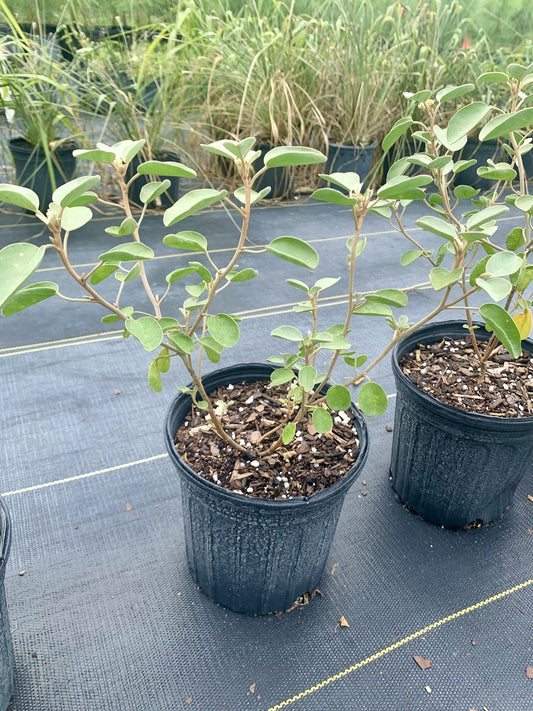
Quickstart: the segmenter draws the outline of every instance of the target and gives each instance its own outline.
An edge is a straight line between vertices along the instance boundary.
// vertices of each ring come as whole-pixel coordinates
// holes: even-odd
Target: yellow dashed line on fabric
[[[394,651],[408,643],[448,623],[506,597],[533,584],[533,578],[463,609],[456,612],[426,626],[389,646],[362,660],[338,673],[279,703],[269,708],[268,711],[279,711],[333,683]]]
[[[40,490],[54,486],[81,480],[113,472],[162,459],[168,457],[167,452],[142,459],[87,473],[37,485],[31,486],[1,494],[2,498]]]

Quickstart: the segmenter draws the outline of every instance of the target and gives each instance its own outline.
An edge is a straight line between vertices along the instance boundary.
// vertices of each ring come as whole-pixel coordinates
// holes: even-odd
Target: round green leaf
[[[271,336],[279,338],[286,340],[293,341],[297,342],[303,340],[303,335],[300,330],[295,327],[291,326],[281,326],[271,331]]]
[[[396,307],[405,307],[408,302],[408,297],[406,293],[397,289],[383,289],[371,294],[366,295],[366,301],[376,301]]]
[[[242,282],[250,280],[254,278],[259,274],[258,270],[251,268],[246,268],[236,272],[231,272],[226,275],[227,280],[232,282]]]
[[[525,238],[524,229],[519,227],[514,227],[511,231],[507,236],[506,241],[506,248],[509,250],[514,251],[518,249],[525,244]]]
[[[429,273],[431,285],[435,291],[441,290],[458,282],[462,276],[463,268],[457,268],[451,271],[449,271],[441,267],[435,267]]]
[[[78,158],[92,161],[102,163],[112,163],[115,159],[115,154],[112,150],[98,149],[92,149],[86,150],[82,149],[78,149],[73,151],[73,155]]]
[[[271,373],[270,378],[271,382],[276,385],[284,384],[291,381],[295,376],[294,372],[289,368],[277,368]]]
[[[184,231],[174,234],[166,235],[163,239],[164,245],[177,249],[182,249],[190,251],[206,251],[207,247],[207,241],[205,237],[198,232],[190,231]]]
[[[57,188],[53,193],[52,198],[53,202],[63,207],[69,207],[79,198],[93,187],[100,182],[100,175],[93,176],[83,176],[70,181]]]
[[[432,182],[432,177],[428,175],[421,175],[410,177],[400,175],[391,179],[383,186],[378,191],[378,196],[383,199],[403,200],[404,199],[423,199],[426,195],[420,188],[427,185]]]
[[[190,337],[178,330],[173,330],[175,331],[170,331],[166,334],[170,342],[176,347],[179,352],[187,354],[191,354],[194,349],[194,341]]]
[[[117,270],[119,266],[119,262],[107,262],[98,266],[91,274],[89,278],[89,284],[96,285],[103,281]]]
[[[143,243],[136,242],[132,242],[116,246],[107,252],[98,257],[99,261],[104,262],[115,261],[119,262],[126,261],[133,261],[148,260],[154,258],[154,253],[152,249]]]
[[[0,252],[0,306],[1,308],[9,297],[20,288],[39,266],[43,258],[45,251],[44,246],[38,247],[31,243],[16,243],[5,246]]]
[[[351,403],[351,396],[349,390],[345,387],[341,385],[333,385],[327,390],[326,401],[328,406],[331,410],[338,411],[344,411],[349,410]]]
[[[140,199],[142,203],[147,204],[154,200],[162,194],[169,188],[171,184],[170,180],[165,180],[161,181],[152,181],[145,184],[140,191]]]
[[[411,117],[404,117],[397,121],[383,140],[382,147],[383,152],[386,153],[407,130],[413,125],[413,121]]]
[[[476,279],[476,285],[485,291],[490,297],[492,300],[497,302],[502,300],[507,297],[511,290],[511,286],[510,282],[504,279],[500,278],[485,279],[481,277]]]
[[[300,146],[293,146],[287,147],[283,146],[279,146],[267,152],[264,158],[264,164],[271,168],[275,167],[296,166],[324,163],[327,159],[326,156],[316,149]]]
[[[312,421],[315,428],[318,433],[322,434],[331,431],[333,427],[333,419],[330,412],[323,408],[319,407],[313,410],[312,417]]]
[[[121,222],[120,226],[112,226],[105,228],[105,232],[113,236],[120,237],[132,235],[137,227],[137,223],[135,219],[131,217],[127,217]]]
[[[533,125],[533,107],[529,107],[520,110],[514,113],[498,115],[489,121],[481,130],[479,136],[481,141],[489,140],[503,136],[513,132],[527,127]]]
[[[289,444],[293,439],[295,435],[296,431],[296,423],[290,422],[283,428],[282,433],[282,441],[284,445]]]
[[[192,273],[196,273],[196,269],[194,267],[191,266],[187,267],[179,268],[166,275],[166,279],[169,284],[171,284],[179,279],[184,277]]]
[[[207,327],[212,337],[224,347],[232,347],[238,342],[240,333],[238,325],[229,315],[223,314],[217,314],[217,315],[207,317]]]
[[[302,240],[293,237],[285,236],[274,239],[266,248],[268,252],[284,260],[297,265],[311,269],[315,269],[319,261],[319,256],[313,247]]]
[[[168,227],[182,220],[191,215],[195,214],[201,210],[208,207],[217,202],[224,200],[227,195],[227,190],[218,191],[213,189],[197,189],[191,191],[182,197],[172,206],[165,211],[163,218],[164,226]]]
[[[31,212],[36,212],[39,207],[39,197],[34,191],[28,188],[9,184],[2,183],[0,186],[0,202],[5,202],[9,204],[21,207]]]
[[[151,361],[148,372],[148,381],[151,388],[156,392],[162,392],[163,386],[159,368],[158,365],[158,359],[156,358]]]
[[[154,350],[160,345],[163,338],[163,331],[157,320],[148,316],[144,316],[138,319],[127,319],[125,323],[126,331],[137,339],[141,344],[145,350],[149,352]]]
[[[460,108],[450,119],[446,132],[448,143],[452,144],[466,137],[487,115],[490,111],[490,107],[483,102],[473,102]]]
[[[348,196],[335,189],[329,188],[321,188],[316,190],[311,194],[311,198],[314,199],[324,201],[333,204],[345,206],[354,206],[357,202],[357,198]]]
[[[147,161],[139,165],[136,173],[154,176],[171,177],[177,177],[192,178],[196,177],[196,172],[192,169],[178,162],[170,161]]]
[[[371,382],[366,382],[361,388],[359,392],[359,399],[358,404],[363,413],[370,416],[383,414],[386,411],[388,404],[387,396],[382,387],[375,383]]]
[[[498,252],[490,257],[486,265],[486,272],[495,277],[507,276],[514,273],[519,270],[522,264],[522,259],[517,255],[512,252]]]
[[[40,282],[26,286],[21,290],[13,294],[7,299],[2,308],[2,314],[7,317],[16,313],[35,304],[56,294],[58,290],[58,284],[51,282]]]
[[[317,375],[317,371],[315,367],[309,366],[304,366],[299,370],[298,375],[298,380],[300,384],[304,391],[309,392],[313,390],[316,381]]]
[[[93,214],[89,207],[79,206],[77,207],[65,207],[62,214],[61,221],[61,225],[62,229],[68,232],[79,229],[89,222],[92,218]]]

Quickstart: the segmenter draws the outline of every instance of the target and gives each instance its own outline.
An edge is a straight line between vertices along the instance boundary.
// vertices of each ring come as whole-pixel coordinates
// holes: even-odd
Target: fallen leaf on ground
[[[417,665],[422,669],[427,669],[431,667],[431,662],[429,658],[423,658],[417,655],[414,655],[413,658]]]
[[[341,627],[344,627],[349,628],[350,626],[345,617],[343,616],[341,616],[339,620],[339,623]]]
[[[134,508],[133,507],[130,502],[127,502],[126,505],[126,511],[130,511]]]
[[[333,576],[335,574],[337,566],[337,564],[335,563],[332,568],[330,574]]]
[[[529,495],[528,493],[527,498],[528,500],[532,502],[533,502],[533,495]]]
[[[121,391],[119,390],[115,390],[115,395],[120,395],[121,393]]]
[[[192,703],[192,699],[193,698],[189,697],[185,700],[185,703],[190,704]]]
[[[20,570],[18,573],[19,576],[24,576],[26,572],[25,570]]]
[[[527,678],[532,679],[533,679],[533,666],[528,666],[526,669],[526,674]]]
[[[250,685],[249,689],[251,693],[251,694],[255,694],[256,686],[256,684],[254,683]]]

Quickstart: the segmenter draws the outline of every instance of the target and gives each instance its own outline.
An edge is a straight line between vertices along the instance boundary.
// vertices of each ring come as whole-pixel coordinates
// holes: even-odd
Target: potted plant
[[[429,324],[420,330],[411,329],[393,353],[393,368],[398,390],[391,467],[392,484],[401,501],[428,520],[454,529],[489,522],[500,516],[511,503],[517,484],[530,469],[533,435],[533,407],[530,396],[533,342],[527,340],[531,327],[531,217],[533,210],[523,159],[532,148],[533,107],[528,106],[526,89],[533,79],[533,66],[509,65],[506,71],[481,75],[480,81],[506,83],[511,98],[507,112],[480,101],[465,102],[464,97],[475,88],[472,84],[418,93],[412,99],[427,112],[427,122],[414,122],[410,116],[399,121],[384,142],[385,147],[414,124],[415,135],[426,146],[422,152],[394,164],[388,183],[377,194],[393,198],[395,186],[406,185],[410,179],[404,174],[410,164],[420,168],[436,189],[429,197],[412,195],[424,200],[430,212],[415,222],[426,235],[442,240],[440,246],[425,244],[404,228],[400,204],[391,205],[393,223],[413,243],[401,260],[405,265],[424,258],[430,266],[429,282],[440,296],[441,310],[463,310],[462,321]],[[454,185],[454,176],[475,162],[456,159],[455,154],[466,142],[468,134],[481,122],[480,140],[501,139],[510,161],[477,166],[477,175],[493,182],[492,192],[485,197],[469,185]],[[445,127],[438,124],[439,113],[444,103],[460,99],[462,104]],[[497,221],[513,212],[523,218],[523,226],[508,227]]]
[[[16,25],[12,37],[4,37],[0,48],[2,69],[0,81],[0,99],[10,131],[16,135],[9,139],[8,146],[13,158],[18,184],[34,189],[40,196],[42,209],[49,204],[54,187],[73,177],[76,164],[72,154],[75,138],[78,134],[77,96],[71,80],[65,73],[61,64],[54,56],[53,48],[17,33]]]
[[[11,634],[6,602],[4,583],[6,565],[9,557],[11,538],[11,526],[8,512],[3,501],[0,496],[0,710],[5,711],[13,693],[13,653],[11,641]]]
[[[290,325],[277,327],[271,334],[283,342],[282,352],[263,364],[238,365],[205,374],[205,362],[218,363],[223,353],[237,343],[240,331],[237,317],[217,311],[216,296],[227,287],[244,288],[258,273],[254,267],[238,268],[242,257],[265,252],[302,269],[316,269],[319,255],[305,241],[290,237],[275,237],[265,249],[249,248],[246,239],[252,205],[264,196],[252,188],[263,172],[272,167],[316,164],[326,159],[319,151],[299,146],[273,149],[265,158],[265,165],[253,168],[261,153],[253,149],[255,138],[239,141],[223,141],[205,146],[209,152],[234,161],[244,184],[230,197],[225,190],[201,189],[190,191],[164,212],[163,222],[167,229],[208,206],[225,201],[241,217],[242,229],[234,251],[225,265],[220,265],[205,236],[191,230],[168,233],[163,240],[166,247],[194,252],[187,266],[175,269],[166,276],[168,288],[160,297],[153,293],[148,276],[153,250],[141,241],[140,232],[148,205],[168,187],[168,176],[193,177],[195,172],[178,163],[150,161],[139,164],[138,173],[164,179],[150,181],[141,189],[142,213],[135,219],[131,210],[125,177],[132,159],[144,148],[144,140],[123,142],[76,152],[77,158],[100,162],[116,172],[125,218],[107,229],[111,245],[87,274],[79,274],[69,260],[67,246],[69,234],[91,220],[99,175],[80,177],[56,189],[46,215],[40,210],[37,196],[28,188],[1,184],[0,199],[34,212],[50,231],[50,245],[39,247],[31,243],[12,244],[0,251],[0,304],[4,317],[54,295],[68,299],[54,282],[40,282],[24,286],[48,249],[55,252],[83,295],[75,300],[98,304],[110,311],[103,323],[123,322],[124,334],[155,354],[148,371],[149,384],[158,392],[162,387],[162,378],[174,361],[180,360],[186,380],[168,413],[165,433],[169,453],[181,476],[187,554],[196,582],[211,598],[238,611],[263,613],[286,608],[300,595],[318,585],[345,494],[360,473],[369,449],[366,428],[360,410],[352,405],[349,389],[333,380],[335,363],[342,356],[358,371],[366,357],[353,354],[348,337],[353,308],[358,305],[354,288],[355,262],[362,248],[358,207],[362,201],[356,176],[336,176],[355,193],[352,198],[326,188],[352,207],[357,227],[348,248],[350,294],[344,321],[321,328],[317,307],[324,291],[338,282],[340,277],[323,277],[308,285],[293,277],[288,282],[303,295],[300,310],[306,322],[306,333]],[[359,407],[370,414],[382,412],[388,402],[380,386],[369,381],[360,388]],[[130,281],[141,280],[154,315],[122,303]],[[112,301],[100,294],[98,285],[109,277],[117,279],[117,297]],[[168,293],[184,284],[182,307],[166,313]],[[374,298],[404,303],[405,295],[392,289]]]

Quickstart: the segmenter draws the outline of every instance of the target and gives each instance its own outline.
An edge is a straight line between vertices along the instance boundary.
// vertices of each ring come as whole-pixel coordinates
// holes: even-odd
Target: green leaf
[[[173,318],[163,317],[158,320],[163,331],[169,331],[167,330],[178,328],[179,324],[177,320]]]
[[[178,330],[172,330],[174,331],[169,331],[166,335],[169,340],[176,348],[180,353],[184,353],[188,355],[192,353],[194,349],[194,340],[182,332]]]
[[[402,266],[407,266],[415,261],[420,257],[424,255],[424,252],[417,250],[407,250],[401,257],[400,262]]]
[[[480,260],[474,267],[471,272],[469,282],[472,287],[476,285],[477,278],[485,274],[486,274],[486,265],[490,257],[491,256],[487,255]]]
[[[498,163],[493,166],[480,166],[477,171],[478,175],[483,178],[501,181],[511,181],[515,179],[518,172],[506,163]]]
[[[303,282],[299,280],[293,279],[286,279],[286,283],[289,285],[299,289],[307,293],[309,292],[309,287]]]
[[[184,268],[179,268],[166,275],[166,280],[170,285],[179,279],[196,272],[196,269],[193,267],[182,267]]]
[[[476,285],[485,291],[490,297],[492,300],[497,302],[502,300],[508,296],[512,288],[510,282],[501,278],[497,278],[485,279],[480,277],[476,279]]]
[[[55,295],[58,291],[58,284],[51,282],[39,282],[26,286],[21,290],[11,295],[5,302],[2,308],[2,312],[3,316],[8,317],[43,300]]]
[[[0,280],[0,309],[8,298],[20,288],[39,266],[44,256],[45,250],[43,246],[39,247],[30,243],[16,243],[5,246],[0,252],[0,273],[2,277]]]
[[[284,384],[291,381],[295,376],[294,372],[289,368],[277,368],[271,373],[270,378],[271,382],[276,385]]]
[[[295,166],[315,164],[323,163],[327,160],[326,156],[316,149],[300,146],[279,146],[267,152],[264,158],[264,164],[271,168],[276,167]]]
[[[91,149],[87,150],[83,149],[78,149],[73,151],[73,156],[81,159],[93,161],[99,163],[112,163],[115,159],[115,154],[112,150],[96,149]]]
[[[61,219],[61,228],[67,232],[70,232],[79,229],[89,222],[92,218],[93,214],[89,207],[80,206],[78,207],[65,207]]]
[[[9,204],[21,207],[31,212],[36,212],[39,207],[39,196],[33,191],[28,188],[4,183],[0,183],[0,202],[5,202]]]
[[[514,205],[516,208],[523,212],[526,212],[533,215],[533,195],[521,195],[515,200]]]
[[[397,289],[383,289],[371,294],[367,294],[365,298],[367,302],[375,301],[397,307],[405,307],[408,302],[408,297],[406,293]]]
[[[317,375],[317,371],[315,367],[309,366],[303,366],[298,373],[298,380],[300,384],[304,391],[309,392],[313,390],[316,381]]]
[[[57,188],[52,195],[52,201],[63,207],[70,207],[74,202],[98,183],[100,182],[100,178],[99,174],[94,176],[83,176],[70,181]]]
[[[340,281],[340,277],[335,278],[329,277],[325,277],[317,280],[311,289],[312,294],[318,293],[322,291],[332,287]]]
[[[283,428],[282,433],[282,441],[284,445],[288,445],[293,439],[295,435],[296,431],[296,423],[290,422]]]
[[[190,231],[183,231],[176,234],[167,235],[163,238],[163,242],[166,246],[177,249],[183,249],[189,251],[207,251],[207,241],[205,237],[198,232]]]
[[[140,275],[141,271],[141,267],[140,263],[137,263],[127,272],[120,271],[115,273],[115,278],[120,282],[129,282],[134,280]]]
[[[479,312],[486,324],[488,330],[493,332],[513,358],[518,358],[521,353],[521,341],[519,329],[507,311],[497,304],[485,304],[480,307]]]
[[[250,199],[251,206],[267,196],[271,191],[271,187],[267,186],[258,192],[251,190]],[[242,187],[235,190],[234,194],[237,199],[243,204],[245,204],[245,189],[246,188]]]
[[[320,341],[321,347],[328,350],[343,350],[341,351],[350,350],[351,346],[350,342],[345,338],[340,335],[333,334],[330,340],[326,341],[322,339]]]
[[[102,262],[116,261],[120,262],[127,261],[133,261],[148,260],[154,258],[154,253],[152,249],[143,243],[137,242],[132,242],[119,245],[104,253],[98,257],[98,260]]]
[[[483,102],[474,102],[460,108],[450,119],[446,132],[447,139],[449,144],[455,143],[466,137],[487,115],[491,110],[489,106]]]
[[[470,167],[477,165],[477,159],[470,159],[468,160],[460,160],[455,163],[453,170],[454,174],[458,174],[462,172]],[[471,187],[469,186],[457,186],[460,187]],[[478,189],[476,192],[477,193],[481,192]],[[471,196],[466,196],[469,197]]]
[[[328,390],[326,396],[326,401],[329,408],[335,411],[345,411],[350,409],[351,403],[351,396],[349,391],[345,386],[339,385],[333,385]]]
[[[456,283],[461,279],[463,272],[463,268],[457,268],[451,271],[449,271],[441,267],[436,267],[430,270],[430,281],[432,286],[435,291],[439,291]]]
[[[502,205],[495,205],[483,209],[473,214],[467,221],[467,228],[470,230],[474,230],[488,222],[489,222],[505,214],[509,211],[509,207]]]
[[[119,262],[111,262],[111,261],[100,265],[93,271],[89,278],[89,284],[96,285],[100,283],[112,274],[117,270],[119,266]]]
[[[507,236],[506,241],[506,247],[508,250],[515,251],[525,244],[525,236],[524,229],[519,227],[515,227]]]
[[[259,274],[258,270],[251,268],[247,268],[235,272],[231,272],[226,275],[227,280],[235,283],[240,282],[248,281],[254,278]]]
[[[154,200],[166,191],[171,186],[171,181],[167,179],[160,182],[156,181],[148,182],[141,188],[139,196],[142,203],[147,204]]]
[[[126,217],[119,226],[112,226],[105,228],[105,232],[113,236],[118,237],[128,236],[132,234],[137,227],[137,221],[132,217]]]
[[[159,368],[158,366],[157,357],[151,361],[148,372],[148,382],[151,388],[156,392],[162,392],[163,386]]]
[[[115,323],[119,321],[122,321],[123,319],[117,315],[113,313],[109,314],[108,314],[101,318],[101,322],[105,324],[110,324]]]
[[[490,72],[486,72],[479,75],[478,80],[489,84],[494,83],[506,83],[508,79],[507,75],[503,72],[497,71],[492,71]]]
[[[435,138],[436,137],[439,143],[449,150],[453,152],[460,150],[466,145],[467,139],[466,135],[462,137],[456,141],[451,141],[448,137],[447,131],[441,128],[437,124],[434,127]]]
[[[407,92],[403,92],[403,96],[407,99],[412,103],[423,103],[427,101],[432,95],[432,91],[428,89],[424,89],[419,91],[415,93]]]
[[[392,127],[389,132],[382,141],[382,149],[385,154],[396,142],[414,123],[412,117],[402,117]]]
[[[512,252],[498,252],[490,257],[486,265],[486,272],[490,274],[494,277],[498,277],[507,276],[513,274],[520,269],[522,263],[522,259]]]
[[[406,199],[423,199],[425,193],[419,188],[432,182],[432,177],[428,175],[420,175],[409,177],[401,175],[393,178],[380,188],[377,193],[380,198],[387,199],[401,200]]]
[[[193,178],[197,175],[194,170],[178,162],[170,161],[147,161],[139,165],[137,169],[137,173],[147,175],[162,177],[174,177]]]
[[[169,350],[165,347],[166,348],[162,348],[157,358],[157,362],[160,373],[167,373],[170,368],[170,354]]]
[[[240,334],[239,328],[235,320],[228,315],[222,313],[207,318],[207,327],[212,337],[224,347],[232,347],[238,342]]]
[[[318,433],[322,434],[331,431],[333,427],[333,419],[330,413],[326,409],[318,407],[312,412],[312,421],[315,428]]]
[[[451,241],[453,241],[456,236],[456,231],[454,227],[444,220],[437,217],[429,216],[427,217],[422,217],[415,221],[415,224],[425,230],[431,232]]]
[[[459,185],[454,188],[453,192],[455,197],[460,200],[473,197],[477,195],[479,191],[468,185]]]
[[[292,326],[280,326],[271,331],[271,336],[291,341],[295,341],[297,342],[303,340],[303,335],[300,330]]]
[[[437,101],[441,103],[453,99],[457,98],[473,91],[475,88],[474,84],[469,83],[458,86],[448,86],[443,89],[437,92],[436,97]]]
[[[208,207],[217,202],[223,201],[227,195],[227,190],[218,191],[213,189],[197,189],[191,191],[182,197],[172,206],[165,211],[163,218],[164,225],[168,227]]]
[[[389,318],[393,316],[391,309],[386,303],[382,303],[378,301],[367,300],[360,304],[359,304],[354,308],[353,313],[355,315],[370,316],[385,317]]]
[[[142,149],[146,143],[146,140],[142,139],[136,141],[128,140],[123,140],[116,143],[111,147],[117,158],[119,158],[125,163],[129,163]]]
[[[348,196],[335,189],[325,187],[316,190],[309,196],[313,199],[324,201],[333,204],[345,206],[354,206],[357,202],[357,198]]]
[[[387,410],[388,402],[386,394],[381,386],[372,382],[366,382],[361,388],[359,392],[359,398],[358,403],[359,407],[364,414],[370,416],[383,414]]]
[[[508,64],[506,68],[509,75],[517,80],[521,80],[524,76],[528,70],[528,68],[518,63],[512,63]]]
[[[127,319],[125,323],[126,331],[136,338],[141,344],[145,350],[149,352],[154,350],[160,345],[163,338],[163,331],[157,320],[148,316],[144,316],[137,319]]]
[[[359,175],[352,171],[347,171],[345,172],[336,172],[329,174],[319,174],[319,177],[342,188],[351,193],[352,192],[358,194],[361,192],[362,183]]]
[[[498,115],[489,121],[481,130],[479,136],[481,141],[489,140],[507,135],[512,132],[525,128],[533,124],[533,107],[529,107],[520,110],[514,113]]]
[[[266,248],[268,252],[284,260],[297,265],[311,269],[315,269],[317,267],[319,260],[318,254],[313,247],[302,240],[293,237],[285,236],[274,239]]]
[[[212,276],[208,269],[201,263],[194,261],[189,261],[189,265],[194,268],[202,280],[206,282],[206,284],[212,282]]]

